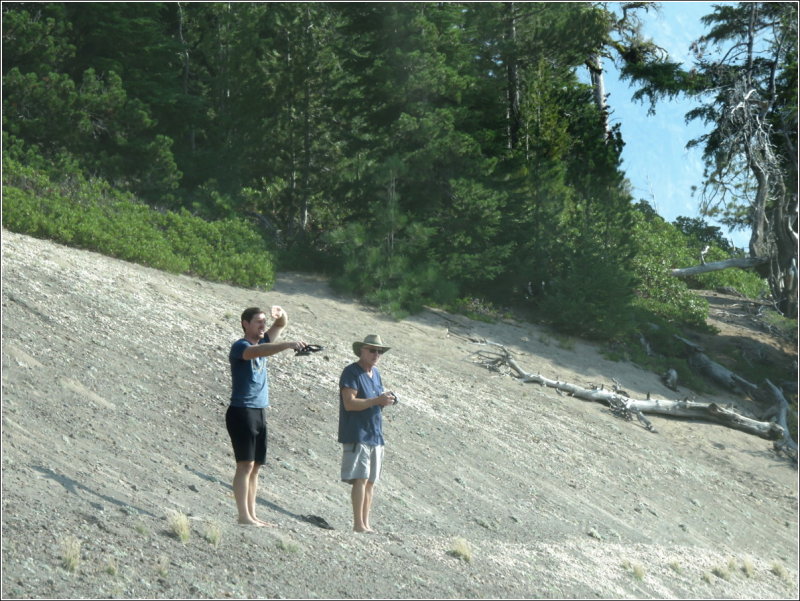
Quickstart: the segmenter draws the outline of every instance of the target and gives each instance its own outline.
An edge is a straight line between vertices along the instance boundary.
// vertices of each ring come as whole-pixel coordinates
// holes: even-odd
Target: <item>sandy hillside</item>
[[[2,597],[283,598],[796,598],[798,593],[797,468],[773,452],[771,442],[718,425],[652,416],[657,434],[616,417],[603,405],[582,401],[487,370],[472,360],[483,339],[507,345],[525,370],[587,387],[618,380],[633,397],[677,398],[655,375],[628,363],[607,361],[592,345],[557,338],[543,328],[512,322],[489,324],[430,310],[399,323],[332,292],[321,278],[283,273],[268,294],[174,275],[2,231]],[[237,526],[230,482],[234,463],[223,419],[229,393],[228,348],[240,332],[238,317],[244,306],[282,304],[291,318],[285,337],[324,345],[324,352],[303,358],[285,352],[271,359],[270,451],[258,498],[260,517],[276,523],[272,529]],[[337,384],[341,369],[354,360],[351,343],[376,332],[394,348],[381,359],[384,382],[400,394],[400,403],[384,411],[388,458],[374,504],[375,536],[351,533],[349,489],[338,481]],[[191,536],[183,543],[169,531],[166,516],[174,510],[190,516]],[[79,560],[73,572],[64,567],[64,549],[78,542]],[[301,519],[306,515],[322,516],[335,528],[325,531]],[[470,561],[453,555],[457,538],[466,542]],[[724,403],[733,399],[722,393],[696,399]]]

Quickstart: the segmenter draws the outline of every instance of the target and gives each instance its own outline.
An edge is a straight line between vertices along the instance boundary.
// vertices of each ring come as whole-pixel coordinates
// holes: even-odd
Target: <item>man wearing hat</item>
[[[379,478],[383,459],[384,441],[382,430],[382,408],[396,402],[395,393],[384,391],[379,371],[376,366],[382,354],[389,350],[378,335],[370,334],[364,340],[353,343],[353,351],[359,359],[345,368],[340,377],[340,402],[338,440],[343,446],[341,469],[341,480],[352,485],[351,496],[355,532],[372,532],[369,521],[374,486]]]

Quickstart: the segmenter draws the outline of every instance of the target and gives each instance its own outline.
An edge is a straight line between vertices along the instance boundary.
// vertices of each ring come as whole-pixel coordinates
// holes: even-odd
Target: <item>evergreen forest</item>
[[[537,2],[302,3],[262,2],[6,2],[2,3],[3,122],[3,226],[168,270],[246,286],[269,288],[278,269],[322,272],[340,289],[399,317],[429,304],[467,312],[501,312],[511,307],[566,334],[602,340],[632,338],[647,324],[704,327],[708,306],[690,289],[728,287],[748,296],[770,298],[785,315],[796,315],[797,200],[797,44],[795,3],[725,3],[708,16],[709,35],[698,42],[696,65],[673,64],[655,41],[642,38],[639,25],[655,10],[651,3]],[[637,100],[655,103],[679,94],[698,99],[695,115],[714,127],[703,145],[708,167],[703,210],[732,226],[755,232],[749,251],[733,248],[720,229],[696,217],[667,222],[644,199],[634,198],[621,165],[622,135],[608,124],[600,58],[613,59],[638,91]],[[670,269],[699,264],[702,250],[705,263],[758,256],[756,269],[732,269],[676,279]],[[751,55],[724,52],[750,41]],[[738,81],[742,59],[751,66],[747,82]],[[744,103],[738,113],[729,109],[739,93]],[[721,50],[712,62],[706,50],[715,43]]]

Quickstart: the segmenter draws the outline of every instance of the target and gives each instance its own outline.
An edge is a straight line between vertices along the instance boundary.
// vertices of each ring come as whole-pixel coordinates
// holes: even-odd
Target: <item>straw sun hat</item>
[[[384,352],[388,351],[390,347],[384,345],[379,335],[371,334],[365,337],[363,341],[357,341],[353,343],[353,350],[356,355],[360,357],[360,352],[363,346],[368,345],[379,349]]]

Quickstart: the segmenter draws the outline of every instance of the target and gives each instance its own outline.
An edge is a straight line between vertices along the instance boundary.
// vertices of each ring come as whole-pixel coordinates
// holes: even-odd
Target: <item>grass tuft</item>
[[[170,530],[181,542],[186,543],[190,537],[190,531],[191,529],[188,517],[183,513],[176,510],[170,510],[167,514],[167,522]]]
[[[772,573],[788,583],[790,580],[789,574],[786,568],[779,562],[774,562],[770,570]]]
[[[646,572],[645,568],[641,564],[633,563],[628,560],[624,560],[621,565],[623,569],[631,571],[636,579],[640,581],[644,579]]]
[[[218,545],[221,539],[222,535],[222,531],[221,527],[219,523],[215,521],[210,521],[205,524],[204,536],[207,541],[216,547]]]
[[[76,572],[80,564],[81,546],[81,541],[74,536],[69,536],[61,542],[61,552],[62,566],[69,572]]]
[[[718,577],[725,580],[729,580],[731,575],[729,570],[723,566],[716,566],[712,569],[712,573]]]
[[[294,553],[299,551],[299,545],[295,542],[289,539],[279,538],[276,543],[278,548],[289,553]]]
[[[453,540],[451,548],[447,553],[451,556],[467,562],[472,562],[472,550],[470,544],[464,539],[459,537]]]
[[[168,574],[169,570],[170,562],[169,558],[165,555],[161,555],[158,559],[156,566],[156,572],[160,577],[165,578]]]
[[[105,570],[108,575],[114,576],[118,575],[119,571],[118,563],[116,558],[111,557],[107,562]]]

